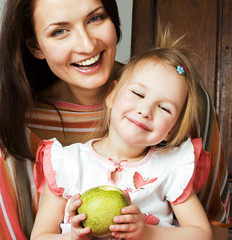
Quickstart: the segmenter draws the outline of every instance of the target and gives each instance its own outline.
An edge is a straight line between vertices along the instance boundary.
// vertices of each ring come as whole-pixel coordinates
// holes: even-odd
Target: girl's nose
[[[77,29],[77,33],[75,39],[75,43],[73,47],[73,50],[79,53],[92,53],[94,51],[96,42],[96,39],[93,37],[91,35],[84,27],[81,27]]]
[[[150,108],[151,107],[146,106],[145,108],[145,106],[141,106],[140,111],[139,109],[138,114],[142,116],[143,118],[150,119],[152,118],[152,112]]]

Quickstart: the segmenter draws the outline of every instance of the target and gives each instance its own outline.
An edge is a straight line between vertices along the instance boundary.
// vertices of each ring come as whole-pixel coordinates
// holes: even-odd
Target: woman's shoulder
[[[125,64],[115,61],[113,67],[110,78],[111,80],[115,80],[119,78],[121,71]]]
[[[60,97],[66,93],[64,93],[67,89],[65,87],[65,82],[61,80],[57,79],[56,81],[40,90],[38,93],[38,95],[42,98],[47,99],[45,98],[59,99],[60,99]]]

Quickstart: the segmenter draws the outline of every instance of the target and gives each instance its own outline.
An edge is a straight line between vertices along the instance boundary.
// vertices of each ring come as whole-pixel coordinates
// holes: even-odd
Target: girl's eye
[[[137,91],[132,91],[134,90],[130,91],[137,96],[141,98],[144,98],[145,97],[144,94],[141,93]]]
[[[105,16],[103,15],[98,15],[91,17],[89,21],[89,23],[94,22],[100,21],[101,20],[105,18]]]
[[[171,114],[171,111],[163,106],[161,105],[159,105],[159,108],[164,111],[170,114]]]
[[[65,30],[63,29],[59,29],[55,31],[52,33],[52,36],[59,36],[65,33]]]

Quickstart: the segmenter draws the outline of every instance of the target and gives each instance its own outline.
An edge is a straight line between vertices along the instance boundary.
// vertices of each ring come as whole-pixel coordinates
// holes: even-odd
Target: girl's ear
[[[170,131],[164,139],[165,142],[167,142],[170,138]]]
[[[41,60],[45,59],[45,58],[42,51],[40,49],[33,39],[27,39],[26,41],[26,45],[28,49],[33,56],[38,59],[42,59]]]
[[[109,87],[109,91],[107,96],[106,99],[106,106],[110,109],[112,108],[114,99],[114,89],[118,82],[119,81],[113,80],[115,81],[112,81]]]

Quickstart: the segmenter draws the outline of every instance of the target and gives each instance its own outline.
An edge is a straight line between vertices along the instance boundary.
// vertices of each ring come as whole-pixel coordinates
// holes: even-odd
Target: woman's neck
[[[93,89],[83,89],[75,88],[75,86],[72,86],[61,80],[58,80],[53,84],[40,92],[39,95],[44,98],[70,103],[82,105],[96,105],[101,104],[103,103],[108,92],[109,86],[112,81],[116,79],[118,79],[120,71],[123,66],[123,64],[116,62],[115,61],[113,67],[109,80],[104,84],[106,85],[99,87],[101,88]]]
[[[96,152],[103,157],[112,159],[115,161],[120,161],[127,160],[127,162],[137,162],[143,159],[146,155],[149,149],[149,147],[132,146],[128,144],[123,141],[109,138],[110,137],[106,137],[102,139],[93,143],[93,147]]]
[[[107,92],[108,87],[107,83],[106,85],[99,88],[93,89],[81,89],[77,87],[73,86],[72,86],[61,80],[57,80],[53,85],[48,88],[44,89],[40,93],[41,97],[59,101],[82,105],[97,105],[103,103],[105,96]]]

